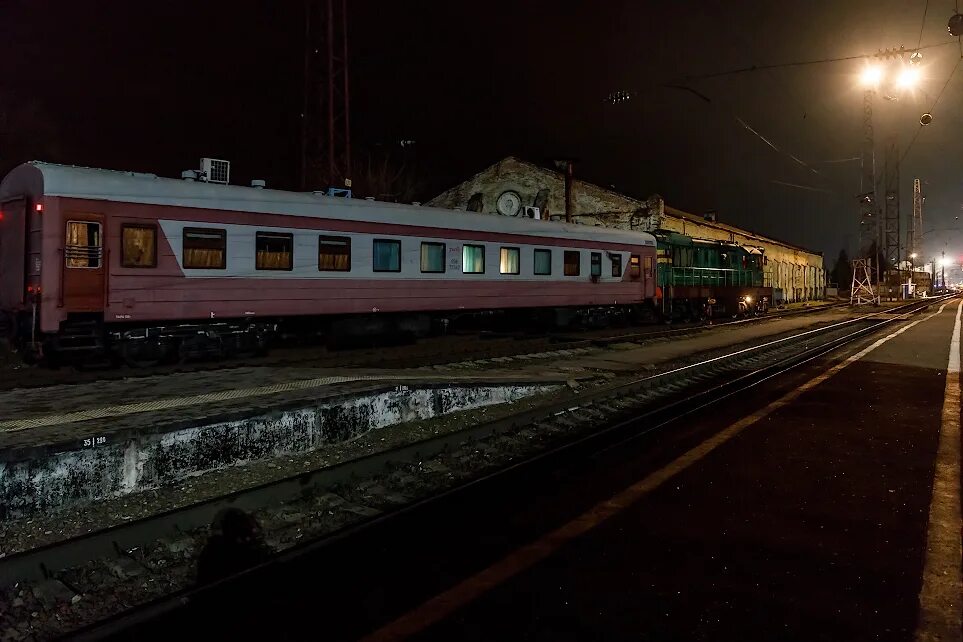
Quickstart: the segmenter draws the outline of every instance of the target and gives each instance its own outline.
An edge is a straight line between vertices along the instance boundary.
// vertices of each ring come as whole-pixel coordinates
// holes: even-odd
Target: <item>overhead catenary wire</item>
[[[921,23],[917,49],[919,49],[922,39],[923,31],[925,26],[926,16],[927,16],[929,0],[926,0],[922,19]]]
[[[944,93],[959,67],[963,57],[959,57],[956,62],[941,90],[932,106],[927,113],[933,113],[938,105]],[[900,158],[901,163],[909,153],[918,138],[920,133],[925,126],[921,124],[917,129],[913,137]]]

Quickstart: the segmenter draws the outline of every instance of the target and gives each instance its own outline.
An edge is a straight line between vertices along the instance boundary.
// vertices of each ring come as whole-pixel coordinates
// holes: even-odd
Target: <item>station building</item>
[[[774,301],[796,302],[824,298],[826,275],[822,253],[813,251],[717,221],[714,217],[691,214],[666,205],[660,196],[654,195],[642,201],[606,188],[576,179],[572,181],[572,222],[631,230],[650,231],[661,229],[677,232],[698,238],[716,240],[763,248],[767,261],[765,267],[766,284],[774,287]],[[540,218],[548,220],[565,220],[565,174],[509,156],[492,165],[465,181],[430,200],[428,205],[495,215],[524,216],[527,208],[537,208]]]

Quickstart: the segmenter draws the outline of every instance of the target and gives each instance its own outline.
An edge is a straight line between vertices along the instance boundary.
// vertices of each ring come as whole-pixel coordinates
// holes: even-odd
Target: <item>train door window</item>
[[[187,269],[226,269],[226,231],[222,229],[204,228],[185,228],[183,232],[183,267]]]
[[[463,259],[462,263],[463,273],[468,274],[481,274],[485,272],[485,250],[484,246],[478,245],[463,245]]]
[[[397,240],[374,239],[373,244],[373,270],[376,272],[401,272],[401,242]]]
[[[502,247],[500,250],[500,274],[507,274],[516,275],[520,273],[520,249],[516,247]]]
[[[428,273],[441,273],[445,272],[446,245],[444,243],[430,242],[423,242],[421,245],[421,272]]]
[[[576,250],[577,251],[564,251],[564,276],[580,276],[580,252]]]
[[[545,249],[534,249],[534,275],[551,275],[551,250]]]
[[[256,270],[293,270],[293,233],[256,232]]]
[[[101,223],[81,221],[69,221],[66,228],[65,247],[65,265],[69,268],[101,268],[102,253],[101,230]]]
[[[157,267],[157,229],[155,225],[132,224],[123,224],[121,228],[121,266],[126,267]]]
[[[593,277],[601,277],[602,267],[602,257],[601,253],[597,252],[592,252],[590,256],[590,275]]]
[[[653,265],[652,256],[646,256],[644,261],[644,265],[645,275],[648,279],[652,277]]]
[[[618,278],[622,276],[622,255],[611,255],[611,260],[612,266],[611,273],[612,277],[616,277]]]
[[[350,271],[351,263],[351,239],[348,237],[326,236],[323,235],[319,237],[318,271]]]
[[[640,277],[640,268],[641,260],[640,256],[636,254],[632,254],[630,257],[629,268],[629,273],[631,278],[636,279]]]

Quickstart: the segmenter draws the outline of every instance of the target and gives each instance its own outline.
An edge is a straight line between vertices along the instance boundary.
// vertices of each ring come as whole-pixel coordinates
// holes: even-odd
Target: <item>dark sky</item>
[[[863,62],[856,60],[696,79],[690,77],[749,66],[860,55],[888,47],[917,45],[925,0],[696,1],[642,2],[490,1],[486,2],[349,0],[355,156],[403,139],[417,141],[413,152],[428,197],[510,153],[541,163],[563,156],[577,157],[579,176],[639,197],[660,192],[670,204],[696,213],[715,208],[722,220],[824,251],[831,262],[840,247],[854,245],[859,171],[857,162],[826,163],[857,156],[862,133],[862,93],[855,81]],[[0,0],[0,171],[31,158],[176,176],[203,155],[231,159],[235,182],[264,177],[272,187],[294,188],[297,182],[302,46],[301,1],[262,0],[135,2],[128,1]],[[963,70],[958,70],[934,111],[935,122],[922,132],[902,163],[902,210],[910,212],[913,176],[924,178],[927,201],[928,255],[943,249],[962,256],[960,161],[963,145]],[[903,150],[917,132],[919,114],[931,108],[961,53],[945,28],[952,2],[932,0],[922,32],[923,45],[947,44],[924,51],[922,89],[897,101],[876,100],[875,122],[880,171],[884,136],[898,133]],[[612,107],[601,99],[618,88],[638,92],[631,101]],[[662,86],[681,82],[711,99],[709,103],[688,92]],[[782,151],[776,151],[738,123],[740,118]]]

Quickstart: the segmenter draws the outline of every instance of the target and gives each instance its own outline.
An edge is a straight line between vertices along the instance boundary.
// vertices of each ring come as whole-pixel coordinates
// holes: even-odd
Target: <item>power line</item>
[[[928,9],[929,0],[927,0],[924,7],[924,11],[920,29],[920,31],[917,48],[918,50],[921,43],[923,31],[925,24],[926,17]]]
[[[932,114],[935,110],[949,84],[956,72],[963,58],[958,58],[953,68],[931,108],[927,113]],[[921,124],[915,133],[910,143],[904,151],[900,159],[900,163],[906,157],[912,148],[924,126]]]

